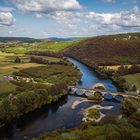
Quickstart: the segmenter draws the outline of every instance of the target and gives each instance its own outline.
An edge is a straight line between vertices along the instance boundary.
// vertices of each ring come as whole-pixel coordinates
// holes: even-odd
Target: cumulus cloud
[[[105,13],[97,13],[91,12],[88,14],[87,15],[88,19],[93,21],[94,23],[98,23],[102,25],[114,25],[122,27],[140,27],[140,11],[138,7],[134,7],[132,10],[128,11],[122,11],[118,13],[111,13],[113,14],[108,13],[104,14]]]
[[[62,30],[68,33],[68,34],[71,33],[77,32],[77,34],[91,35],[95,34],[116,33],[132,31],[136,31],[140,30],[140,11],[138,7],[137,6],[130,10],[121,11],[116,13],[104,13],[88,12],[84,12],[62,11],[47,14],[41,15],[52,19],[58,22],[58,23],[63,26],[60,28],[64,28]]]
[[[138,7],[137,6],[130,10],[123,11],[116,13],[105,13],[87,12],[75,12],[77,13],[69,12],[60,12],[50,15],[46,15],[53,19],[57,20],[59,22],[71,23],[72,22],[80,22],[84,23],[84,22],[88,23],[92,25],[95,24],[93,25],[107,26],[112,26],[127,27],[140,27],[140,11]]]
[[[82,7],[77,0],[12,0],[12,1],[19,10],[21,10],[21,11],[26,13],[27,12],[34,12],[38,14],[41,13],[41,14],[46,13],[46,14],[58,11],[69,11],[78,10],[82,8]]]
[[[0,12],[0,24],[3,25],[10,26],[14,24],[15,20],[13,16],[10,12]]]
[[[66,36],[68,33],[68,37],[69,35],[84,36],[95,35],[99,34],[114,33],[132,31],[140,31],[140,10],[136,5],[133,9],[129,10],[126,10],[114,13],[98,13],[93,11],[89,12],[84,11],[83,7],[82,7],[78,1],[79,0],[8,0],[13,3],[14,3],[15,7],[19,10],[26,14],[30,13],[34,13],[38,18],[42,18],[43,17],[48,18],[57,22],[59,24],[55,24],[55,31],[53,32]],[[118,0],[99,0],[102,1],[110,3]],[[2,24],[2,19],[0,14],[0,24]],[[138,1],[136,0],[125,0],[128,1]],[[11,19],[11,23],[15,22]],[[4,25],[4,21],[3,24]]]

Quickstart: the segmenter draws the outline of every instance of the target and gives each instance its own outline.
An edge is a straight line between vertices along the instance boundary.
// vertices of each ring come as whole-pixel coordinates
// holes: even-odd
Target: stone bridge
[[[68,89],[70,94],[75,94],[79,96],[84,96],[82,95],[88,96],[86,97],[99,93],[97,94],[101,94],[103,97],[108,94],[112,95],[113,98],[118,97],[118,96],[124,98],[139,98],[140,96],[140,94],[135,92],[124,92],[126,93],[119,92],[115,92],[103,90],[96,89],[84,88],[79,87],[75,86],[69,86],[69,88]]]

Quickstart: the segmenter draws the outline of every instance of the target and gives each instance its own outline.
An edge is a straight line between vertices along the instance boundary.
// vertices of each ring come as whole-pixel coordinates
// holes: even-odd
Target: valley
[[[73,86],[84,88],[91,88],[101,83],[106,88],[103,90],[115,92],[121,91],[122,93],[133,92],[139,94],[140,90],[139,86],[140,70],[140,33],[132,33],[130,34],[124,34],[94,37],[65,42],[50,41],[28,42],[3,42],[0,46],[0,121],[1,127],[0,131],[4,133],[0,137],[2,139],[30,139],[49,140],[53,139],[60,140],[73,139],[80,140],[78,139],[89,140],[91,136],[97,140],[104,140],[116,137],[116,140],[120,139],[124,140],[129,134],[132,139],[139,140],[140,136],[139,131],[139,107],[140,109],[139,99],[132,98],[124,99],[121,103],[113,100],[107,100],[105,99],[99,102],[89,101],[98,97],[93,97],[88,100],[84,97],[70,95],[68,91],[69,86]],[[84,111],[91,107],[95,108],[89,114],[90,118],[94,117],[98,120],[100,113],[104,116],[99,123],[93,120],[88,122],[83,122]],[[76,106],[72,105],[76,102],[80,104]],[[102,87],[97,87],[97,91]],[[114,133],[109,133],[111,129]]]

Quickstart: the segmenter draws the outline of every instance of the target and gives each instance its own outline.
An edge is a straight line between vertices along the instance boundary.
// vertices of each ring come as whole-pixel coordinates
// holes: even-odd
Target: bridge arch
[[[108,100],[112,100],[113,99],[113,95],[111,93],[108,93],[104,94],[104,99]]]
[[[115,97],[114,95],[114,99],[119,102],[120,102],[125,98],[121,95],[116,95]]]

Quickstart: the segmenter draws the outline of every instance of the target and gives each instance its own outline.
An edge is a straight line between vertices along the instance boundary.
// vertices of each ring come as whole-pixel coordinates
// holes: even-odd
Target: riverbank
[[[139,76],[138,78],[140,70],[140,66],[138,65],[129,65],[129,66],[128,68],[126,64],[126,67],[122,65],[118,66],[117,69],[114,70],[110,68],[106,69],[108,68],[105,68],[110,66],[103,66],[93,65],[93,66],[88,63],[85,60],[85,62],[81,60],[76,57],[65,54],[67,56],[70,58],[74,59],[78,61],[91,69],[92,71],[96,73],[99,78],[104,79],[110,79],[115,86],[117,87],[117,91],[125,92],[128,91],[140,92],[139,87],[139,83],[138,79],[140,78]],[[136,75],[138,76],[134,79],[133,77],[133,81],[134,81],[136,82],[132,84],[132,82],[130,81],[128,81],[128,79],[127,75],[130,75],[132,72],[133,76]],[[122,73],[123,71],[123,74],[120,74],[120,72]],[[127,72],[127,74],[124,73]],[[122,66],[122,71],[121,69]],[[112,67],[111,65],[110,67]],[[131,80],[130,78],[129,80]]]
[[[17,87],[13,90],[6,94],[8,95],[3,97],[1,93],[0,112],[0,118],[1,124],[3,124],[9,122],[13,119],[17,118],[34,110],[41,107],[46,104],[50,104],[53,102],[57,101],[63,96],[67,94],[67,90],[68,86],[73,84],[77,82],[80,78],[80,73],[77,69],[70,65],[49,65],[45,66],[40,66],[40,67],[24,69],[14,73],[13,74],[10,78],[11,78],[10,82]]]
[[[140,113],[139,108],[140,103],[139,100],[132,99],[134,100],[126,99],[122,104],[122,108],[121,106],[122,111],[122,115],[120,115],[116,118],[114,120],[111,116],[110,120],[108,120],[108,122],[104,124],[99,122],[101,118],[104,118],[104,115],[100,114],[100,118],[99,116],[99,112],[96,110],[90,110],[92,111],[90,115],[96,115],[97,119],[90,119],[87,123],[87,120],[80,125],[80,126],[73,129],[70,129],[61,131],[57,131],[50,133],[52,134],[47,134],[34,139],[35,140],[55,140],[53,139],[62,140],[72,139],[79,140],[91,140],[91,138],[97,140],[111,140],[115,138],[115,140],[121,140],[126,139],[129,137],[130,140],[139,140],[140,138],[140,127],[139,123],[140,123],[139,119]],[[103,107],[99,105],[94,105],[90,107],[85,110],[88,111],[91,109],[105,109],[109,110],[112,109],[112,106],[109,106]],[[88,115],[86,111],[85,113],[86,117]],[[89,115],[88,118],[89,120]]]

